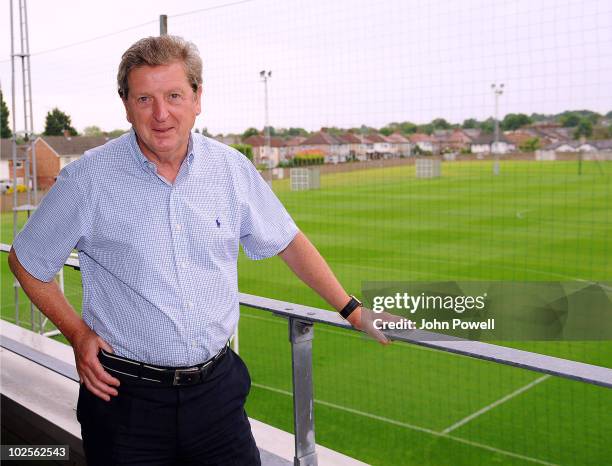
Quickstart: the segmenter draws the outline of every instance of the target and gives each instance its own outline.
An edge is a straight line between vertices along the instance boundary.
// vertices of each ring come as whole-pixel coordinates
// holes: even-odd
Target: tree
[[[417,127],[419,133],[423,133],[431,135],[433,133],[434,129],[433,125],[430,123],[427,124],[419,125],[418,128]]]
[[[252,163],[253,161],[253,153],[252,146],[248,144],[230,144],[231,147],[237,150],[247,157]]]
[[[201,133],[204,136],[208,137],[212,137],[212,135],[208,132],[207,127],[203,127]]]
[[[242,135],[242,140],[244,140],[251,136],[260,134],[259,133],[259,132],[256,128],[252,127],[251,127],[244,131],[244,132]]]
[[[48,112],[46,116],[44,135],[53,136],[63,135],[64,131],[68,131],[71,136],[75,136],[79,134],[77,132],[71,125],[71,117],[57,108],[52,108],[52,111]]]
[[[399,130],[402,134],[407,135],[416,133],[418,128],[417,125],[409,121],[407,121],[399,123]]]
[[[389,136],[390,135],[394,132],[394,128],[393,128],[389,126],[385,126],[378,131],[385,136]]]
[[[307,132],[304,128],[298,127],[291,127],[286,131],[286,135],[291,137],[298,136],[303,136],[305,137],[309,135],[308,130]]]
[[[577,127],[580,122],[581,118],[577,113],[571,112],[566,112],[562,114],[561,114],[559,118],[559,120],[560,124],[564,127]]]
[[[505,116],[500,125],[501,129],[505,131],[513,131],[532,123],[531,118],[525,114],[521,113],[516,114],[510,113]]]
[[[588,117],[582,117],[579,121],[574,132],[574,138],[579,139],[583,137],[587,138],[591,136],[593,132],[593,125]]]
[[[541,140],[537,137],[533,137],[526,140],[521,144],[520,143],[519,149],[523,152],[534,152],[539,149],[540,149],[541,145]]]
[[[107,133],[107,136],[111,138],[115,138],[118,137],[127,132],[126,130],[120,129],[115,129]]]
[[[495,128],[495,122],[493,118],[488,118],[488,119],[480,123],[480,128],[483,133],[488,133],[490,134],[494,132]]]
[[[9,111],[5,101],[3,97],[2,91],[0,89],[0,138],[8,138],[12,137],[12,133],[10,129],[8,121],[9,117]]]
[[[472,118],[471,118],[464,120],[462,126],[463,129],[474,129],[478,128],[479,124],[479,123],[476,119]]]
[[[437,118],[433,120],[432,119],[431,126],[436,130],[443,130],[450,129],[452,125],[443,118]]]
[[[83,133],[84,136],[102,136],[103,134],[102,130],[97,126],[89,126],[84,128]]]

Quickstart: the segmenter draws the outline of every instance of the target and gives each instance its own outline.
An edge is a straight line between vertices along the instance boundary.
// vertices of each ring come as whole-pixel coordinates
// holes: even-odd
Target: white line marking
[[[535,458],[504,450],[480,443],[472,441],[426,428],[365,412],[321,400],[314,399],[314,403],[372,419],[401,427],[430,434],[434,436],[446,438],[454,441],[508,456],[547,466],[559,466],[555,463],[552,463]],[[288,396],[293,396],[291,392],[257,383],[252,382],[252,386],[273,392]]]
[[[528,390],[551,377],[550,375],[544,375],[522,387],[521,387],[505,396],[484,407],[453,424],[442,431],[442,434],[447,434],[460,427],[483,414]]]

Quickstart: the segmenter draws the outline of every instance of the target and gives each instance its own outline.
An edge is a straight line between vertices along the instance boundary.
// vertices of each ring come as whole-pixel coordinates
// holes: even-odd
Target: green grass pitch
[[[362,281],[443,280],[609,280],[612,276],[612,165],[584,162],[582,175],[578,175],[576,162],[545,162],[503,161],[501,175],[494,178],[490,162],[456,162],[443,164],[442,178],[425,180],[414,177],[414,166],[382,168],[323,176],[320,191],[290,192],[288,180],[274,181],[274,189],[302,230],[312,239],[348,290],[359,294]],[[314,355],[316,442],[375,465],[456,465],[535,464],[608,465],[612,457],[612,390],[398,343],[383,348],[354,332],[315,326]],[[292,432],[291,365],[286,321],[265,312],[243,308],[240,326],[240,350],[250,369],[253,383],[247,409],[250,416]],[[240,291],[321,307],[328,307],[292,275],[278,258],[254,262],[240,255]],[[512,346],[596,364],[612,367],[612,345],[608,342],[541,343],[516,341]],[[2,317],[14,321],[13,289],[6,261],[2,261]],[[80,308],[79,272],[65,269],[66,293],[76,308]],[[2,242],[11,242],[11,214],[2,214]],[[22,319],[29,320],[29,310],[23,306]]]

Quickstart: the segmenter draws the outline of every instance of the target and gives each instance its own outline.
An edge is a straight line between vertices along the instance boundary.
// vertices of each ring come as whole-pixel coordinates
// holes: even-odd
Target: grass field
[[[274,189],[296,221],[323,253],[348,291],[359,293],[362,281],[399,280],[609,280],[612,276],[612,165],[585,163],[580,177],[575,162],[503,162],[500,176],[493,178],[489,162],[446,163],[441,178],[432,180],[415,179],[413,166],[324,175],[320,191],[289,192],[287,179],[275,182]],[[315,407],[317,442],[369,463],[379,465],[610,464],[612,459],[612,390],[399,343],[383,348],[353,332],[316,326],[314,346]],[[240,325],[240,350],[250,369],[253,385],[247,408],[251,416],[291,432],[292,428],[291,367],[286,322],[265,312],[244,308]],[[278,258],[255,262],[240,257],[240,291],[321,307],[328,307],[288,272]],[[612,367],[612,345],[608,342],[513,342],[513,346],[600,365]],[[12,289],[6,263],[2,261],[2,317],[13,320]],[[80,308],[79,273],[66,269],[66,292],[76,307]],[[6,213],[2,218],[2,242],[11,242],[11,219]]]

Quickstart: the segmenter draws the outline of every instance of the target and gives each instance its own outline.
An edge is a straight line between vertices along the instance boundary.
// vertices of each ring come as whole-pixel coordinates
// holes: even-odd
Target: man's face
[[[188,82],[183,63],[175,62],[167,65],[153,66],[143,66],[131,70],[128,76],[128,97],[124,102],[128,121],[132,124],[136,131],[141,149],[147,157],[170,159],[181,158],[186,154],[190,132],[201,109],[201,87],[195,93]]]

